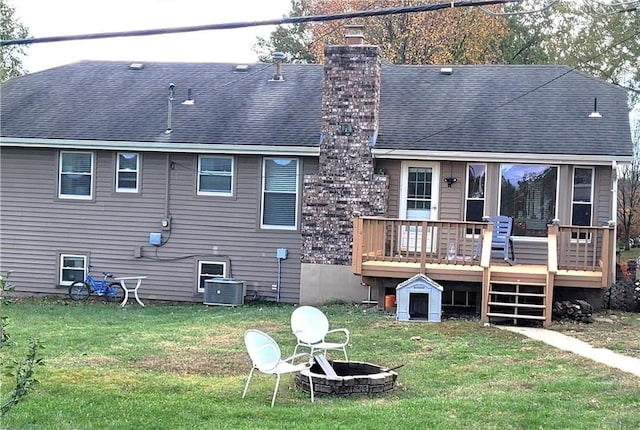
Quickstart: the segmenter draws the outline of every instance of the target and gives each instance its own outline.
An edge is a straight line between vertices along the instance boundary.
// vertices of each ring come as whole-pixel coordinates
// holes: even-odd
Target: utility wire
[[[59,36],[6,40],[0,40],[0,46],[19,45],[56,42],[124,37],[146,36],[214,30],[234,29],[270,25],[293,24],[311,22],[323,22],[355,18],[422,12],[426,12],[459,7],[476,7],[519,2],[523,0],[477,0],[473,1],[453,1],[444,3],[360,11],[349,12],[334,14],[304,16],[298,17],[287,17],[269,20],[246,22],[238,22],[169,28],[163,28],[142,30]]]
[[[410,143],[412,144],[425,141],[426,140],[455,128],[462,124],[466,123],[483,116],[489,112],[494,112],[501,108],[527,96],[528,95],[556,81],[566,75],[578,69],[579,65],[585,65],[586,64],[596,59],[622,44],[637,37],[640,37],[640,30],[636,30],[636,31],[623,38],[590,58],[579,61],[577,66],[572,67],[568,70],[553,78],[513,98],[508,100],[501,104],[491,109],[486,110],[480,113],[463,119],[447,127],[415,140]],[[389,150],[391,153],[393,150]]]

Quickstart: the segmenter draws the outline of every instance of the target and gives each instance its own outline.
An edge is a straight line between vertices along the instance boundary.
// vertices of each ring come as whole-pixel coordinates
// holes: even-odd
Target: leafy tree
[[[8,79],[27,73],[23,66],[22,58],[25,54],[26,45],[9,45],[0,48],[0,83]],[[0,0],[0,39],[4,40],[21,39],[30,37],[28,29],[15,15],[15,9],[9,4],[8,0]]]
[[[543,12],[507,16],[509,32],[502,42],[503,59],[506,63],[517,64],[565,64],[623,87],[629,91],[631,106],[640,102],[640,69],[637,62],[640,57],[640,14],[633,11],[627,11],[621,7],[606,7],[596,2],[560,2]],[[541,3],[529,1],[505,6],[505,12],[520,12],[533,9],[535,4]]]
[[[633,134],[635,143],[635,155],[634,159],[630,165],[623,166],[621,170],[621,176],[618,183],[618,218],[620,231],[618,235],[624,244],[624,248],[628,250],[630,246],[630,239],[635,236],[640,235],[640,129],[640,118],[635,121],[635,129]]]
[[[307,62],[322,62],[324,45],[344,43],[344,24],[364,23],[364,35],[368,43],[380,46],[382,57],[391,63],[408,64],[440,64],[451,63],[466,64],[495,62],[501,58],[500,43],[507,30],[505,18],[489,16],[476,8],[466,7],[429,12],[412,13],[325,22],[316,22],[287,27],[279,26],[272,33],[269,41],[261,40],[258,44],[261,61],[270,59],[269,52],[281,51],[294,61]],[[439,2],[439,0],[292,0],[291,16],[327,14],[374,9],[420,5]]]

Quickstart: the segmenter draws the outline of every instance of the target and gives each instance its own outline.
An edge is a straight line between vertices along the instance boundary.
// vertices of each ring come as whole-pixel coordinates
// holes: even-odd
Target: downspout
[[[612,279],[613,283],[616,283],[617,269],[616,265],[617,261],[617,238],[618,208],[617,209],[618,201],[617,197],[618,195],[618,170],[617,163],[614,159],[612,162],[612,168],[613,184],[611,192],[612,192],[612,209],[613,231],[614,229],[613,238],[613,253],[614,257],[611,262],[611,267]]]
[[[164,213],[166,218],[169,219],[170,217],[169,209],[170,197],[170,181],[171,171],[174,163],[170,161],[170,155],[168,152],[166,155],[166,171],[165,194],[165,202]]]

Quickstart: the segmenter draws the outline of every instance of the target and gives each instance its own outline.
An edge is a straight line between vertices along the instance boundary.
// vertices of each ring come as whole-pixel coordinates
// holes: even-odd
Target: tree
[[[25,49],[27,45],[9,45],[0,48],[0,82],[4,82],[5,80],[19,76],[27,72],[23,66],[22,58],[25,54]],[[30,37],[28,28],[20,22],[20,21],[15,15],[15,9],[8,2],[8,0],[0,0],[0,39],[5,40],[18,39],[22,39]]]
[[[512,64],[564,64],[628,89],[631,107],[640,102],[640,69],[637,62],[640,57],[640,14],[612,6],[607,8],[596,2],[559,2],[553,7],[538,13],[507,16],[509,31],[502,43],[504,62]],[[541,3],[529,1],[505,6],[506,12],[518,12],[532,9],[534,4]]]
[[[380,47],[382,57],[389,62],[400,64],[444,64],[448,63],[467,64],[496,62],[501,58],[500,43],[507,30],[505,18],[489,16],[476,8],[466,7],[429,12],[410,13],[357,19],[310,23],[289,27],[278,26],[268,41],[259,41],[258,45],[261,61],[270,59],[269,52],[282,51],[290,58],[303,62],[322,62],[324,45],[344,43],[344,24],[364,23],[364,35],[367,42]],[[353,11],[420,5],[439,2],[437,0],[390,0],[386,1],[346,0],[292,0],[291,16],[330,14]]]
[[[618,218],[620,230],[619,235],[624,244],[624,248],[628,250],[630,246],[630,239],[640,234],[640,225],[637,220],[640,220],[640,119],[636,119],[635,124],[634,133],[633,133],[635,145],[635,156],[631,164],[622,167],[618,184]]]

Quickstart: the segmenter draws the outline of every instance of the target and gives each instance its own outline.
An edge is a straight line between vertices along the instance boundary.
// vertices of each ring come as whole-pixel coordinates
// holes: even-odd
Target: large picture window
[[[263,176],[262,227],[290,229],[295,228],[297,224],[298,186],[298,160],[295,158],[264,158],[263,167]]]
[[[212,279],[219,277],[223,278],[227,277],[226,268],[227,266],[225,262],[213,261],[198,261],[198,292],[204,292],[205,280]]]
[[[93,171],[93,152],[61,151],[59,161],[59,198],[78,199],[92,199]]]
[[[59,285],[69,286],[76,282],[85,280],[87,267],[87,255],[60,254],[60,262]]]
[[[198,163],[198,183],[197,194],[202,195],[212,195],[231,196],[233,188],[233,175],[234,161],[233,157],[213,156],[200,156]]]
[[[522,236],[546,237],[548,226],[556,216],[557,198],[557,167],[545,165],[504,164],[501,167],[500,196],[500,215],[511,216],[514,221],[512,234]]]
[[[138,192],[139,174],[139,155],[136,153],[117,153],[116,180],[116,192],[130,192],[134,193]]]

